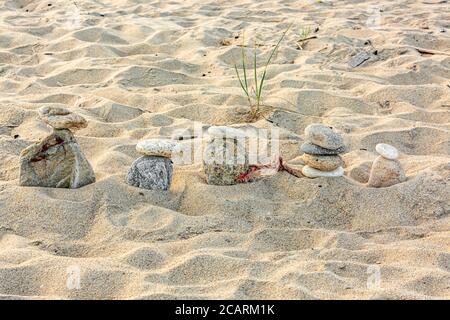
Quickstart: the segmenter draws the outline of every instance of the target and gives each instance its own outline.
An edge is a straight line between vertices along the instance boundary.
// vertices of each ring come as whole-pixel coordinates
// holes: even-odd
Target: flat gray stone
[[[171,160],[165,157],[151,156],[142,156],[134,161],[131,166],[126,177],[126,183],[136,187],[151,190],[168,190],[170,187],[173,171],[173,165]]]
[[[364,51],[359,53],[355,56],[348,62],[349,66],[353,68],[357,67],[362,64],[366,61],[370,59],[370,54],[367,52]]]
[[[344,146],[344,142],[342,136],[338,133],[333,131],[331,127],[321,124],[310,124],[305,129],[305,140],[309,142],[324,148],[332,150],[338,149]]]
[[[302,152],[314,155],[334,155],[341,154],[346,152],[346,147],[344,146],[334,150],[326,149],[312,143],[306,142],[301,145],[300,149]]]
[[[91,166],[82,152],[73,134],[66,128],[61,130],[56,130],[50,135],[38,143],[33,144],[22,151],[20,157],[20,173],[19,184],[22,186],[33,186],[63,188],[78,188],[91,183],[95,182],[95,176]]]

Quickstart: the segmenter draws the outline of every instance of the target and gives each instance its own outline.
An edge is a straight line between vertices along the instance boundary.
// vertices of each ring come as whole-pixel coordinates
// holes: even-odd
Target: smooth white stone
[[[150,139],[139,142],[136,146],[136,150],[141,154],[148,156],[158,156],[170,158],[173,154],[181,151],[181,145],[175,141],[164,139]]]
[[[394,160],[398,158],[399,156],[398,150],[394,147],[388,144],[384,143],[378,143],[375,148],[378,153],[383,157],[390,160]]]
[[[242,138],[246,137],[246,133],[244,131],[237,129],[229,127],[223,126],[213,126],[209,128],[208,129],[208,133],[211,137],[216,138],[235,139]]]
[[[318,170],[306,165],[302,169],[302,174],[307,177],[311,178],[324,177],[339,177],[344,175],[344,170],[342,167],[338,167],[338,168],[332,171],[322,171]]]

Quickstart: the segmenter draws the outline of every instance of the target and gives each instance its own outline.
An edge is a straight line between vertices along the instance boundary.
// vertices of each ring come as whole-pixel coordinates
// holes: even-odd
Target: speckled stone
[[[398,150],[394,147],[391,145],[384,143],[378,143],[375,148],[378,154],[379,154],[385,158],[390,160],[394,160],[398,158],[399,156]]]
[[[65,108],[61,107],[45,106],[38,109],[39,117],[43,122],[55,129],[67,129],[74,130],[83,128],[87,127],[87,122],[85,118],[77,114],[73,113],[69,110]]]
[[[302,158],[305,164],[315,169],[317,169],[323,171],[332,171],[343,165],[343,161],[339,155],[316,155],[306,154],[306,153],[302,155]]]
[[[397,160],[391,160],[387,159],[382,156],[378,156],[374,161],[371,169],[368,184],[369,187],[387,187],[406,181],[406,176],[404,171],[399,161]]]
[[[136,187],[151,190],[168,190],[171,184],[173,169],[173,165],[171,160],[165,157],[149,156],[142,156],[134,161],[131,166],[126,177],[126,183]]]
[[[175,153],[180,152],[181,148],[180,144],[174,141],[166,139],[149,139],[140,142],[136,145],[136,149],[140,154],[148,156],[157,156],[170,158]]]
[[[344,153],[346,150],[345,146],[339,148],[334,150],[326,149],[311,143],[307,142],[306,142],[301,145],[300,150],[305,153],[315,155],[335,155]]]
[[[204,153],[203,164],[204,172],[206,176],[206,180],[208,184],[219,185],[232,185],[238,183],[238,179],[241,174],[247,172],[249,168],[248,155],[246,152],[245,146],[237,141],[239,140],[216,138],[208,143]]]
[[[303,175],[310,178],[327,177],[339,177],[344,175],[344,171],[342,167],[338,167],[338,168],[332,171],[321,171],[313,168],[307,165],[303,167],[302,172]]]
[[[326,149],[335,150],[340,148],[344,146],[344,142],[342,136],[338,133],[333,131],[331,127],[321,124],[310,124],[305,129],[305,139],[310,142],[321,147]]]
[[[22,186],[34,186],[60,188],[78,188],[86,185],[95,182],[95,177],[94,172],[90,164],[82,152],[73,134],[67,129],[55,130],[48,136],[38,143],[33,144],[22,151],[20,157],[20,165],[19,184]]]

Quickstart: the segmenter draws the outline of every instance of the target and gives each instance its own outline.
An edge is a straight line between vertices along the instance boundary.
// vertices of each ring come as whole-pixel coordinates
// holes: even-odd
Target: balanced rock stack
[[[87,121],[79,115],[73,113],[67,109],[62,107],[45,106],[38,110],[39,116],[42,121],[53,128],[53,132],[48,136],[38,143],[33,144],[22,151],[20,157],[20,175],[19,184],[22,186],[34,186],[64,188],[78,188],[91,183],[95,182],[95,177],[92,167],[82,152],[71,130],[83,128],[87,126]]]
[[[331,127],[320,124],[311,124],[305,128],[305,136],[306,142],[301,147],[301,149],[304,153],[302,157],[305,165],[302,169],[302,174],[307,177],[311,178],[324,177],[338,177],[343,175],[344,171],[342,167],[343,162],[339,154],[344,153],[345,149],[343,138],[340,134],[333,131]]]
[[[379,155],[373,162],[368,183],[368,187],[388,187],[393,185],[399,183],[406,181],[406,176],[404,171],[399,161],[397,160],[399,156],[398,150],[394,147],[388,144],[382,143],[376,145],[376,150]]]
[[[210,140],[207,145],[204,153],[203,162],[204,171],[206,175],[207,184],[222,185],[233,185],[238,183],[240,175],[247,172],[249,168],[248,154],[246,150],[246,135],[243,131],[233,128],[222,126],[213,126],[208,129]]]
[[[137,144],[136,149],[142,156],[133,162],[128,172],[126,179],[127,184],[133,186],[150,190],[168,190],[171,184],[173,171],[173,164],[171,158],[173,154],[180,152],[181,148],[179,144],[174,141],[161,139],[150,139],[142,141]]]

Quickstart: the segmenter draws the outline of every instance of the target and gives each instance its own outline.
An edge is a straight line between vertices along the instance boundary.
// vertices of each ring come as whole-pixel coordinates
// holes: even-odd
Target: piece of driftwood
[[[409,47],[414,49],[420,53],[423,54],[441,55],[445,55],[450,56],[450,52],[446,52],[429,49],[416,47],[412,46],[409,46]]]
[[[370,59],[370,55],[368,52],[364,51],[363,51],[359,53],[348,62],[348,63],[350,66],[350,67],[354,68],[362,64],[366,61]]]
[[[311,36],[307,37],[297,40],[297,47],[299,50],[303,50],[302,43],[309,40],[317,38],[317,36],[313,35],[315,36]]]

